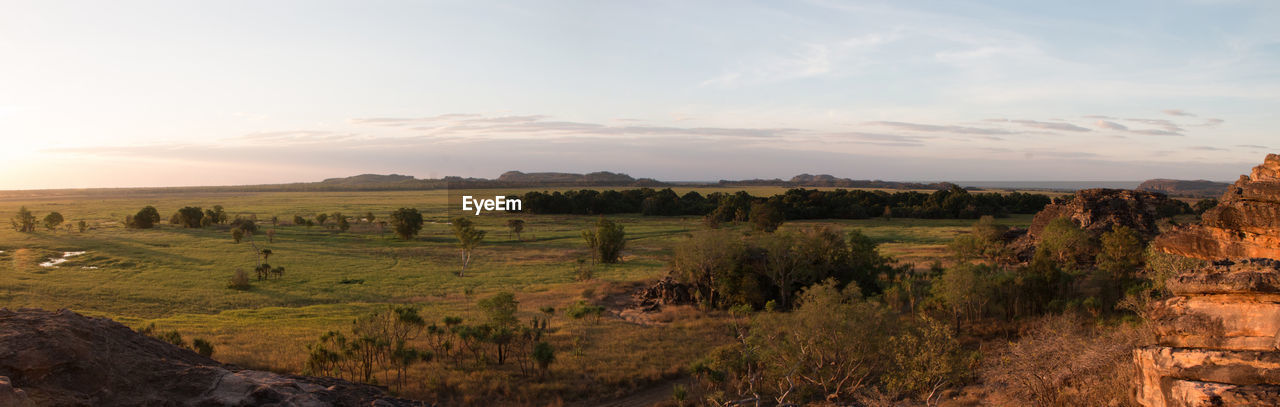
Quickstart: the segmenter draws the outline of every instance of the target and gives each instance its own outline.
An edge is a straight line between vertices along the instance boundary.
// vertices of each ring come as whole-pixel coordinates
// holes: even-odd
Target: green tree
[[[336,223],[339,230],[344,232],[349,230],[350,226],[349,222],[346,216],[340,213],[335,213],[334,218],[336,219]]]
[[[424,221],[422,216],[417,209],[409,208],[401,208],[391,214],[391,222],[397,236],[404,240],[409,240],[416,236],[421,229]]]
[[[887,389],[893,393],[922,396],[927,405],[934,405],[934,398],[941,395],[940,390],[959,381],[968,370],[968,360],[962,355],[958,340],[952,335],[946,324],[925,316],[905,332],[890,338],[888,345],[891,368],[887,370],[883,381]]]
[[[328,214],[324,213],[320,213],[316,215],[315,215],[314,219],[316,224],[323,226],[327,220],[329,216]]]
[[[245,236],[246,232],[242,229],[238,227],[234,227],[230,229],[230,233],[233,239],[234,243],[240,243]]]
[[[555,349],[548,342],[542,341],[544,342],[539,342],[533,347],[532,356],[538,367],[541,376],[545,376],[550,366],[555,360]]]
[[[1111,230],[1104,233],[1100,236],[1099,252],[1096,257],[1096,263],[1097,271],[1101,274],[1098,278],[1106,296],[1104,300],[1109,304],[1119,301],[1124,295],[1130,286],[1136,283],[1136,275],[1143,265],[1145,249],[1140,236],[1131,228],[1116,224]]]
[[[754,230],[770,233],[776,230],[785,220],[784,216],[777,206],[769,202],[760,203],[756,202],[751,205],[749,220]]]
[[[370,211],[366,213],[365,217],[365,221],[370,223],[374,222],[376,218],[374,212]]]
[[[295,215],[293,219],[293,224],[297,226],[306,226],[307,224],[307,219],[306,219],[299,215]]]
[[[13,228],[17,231],[27,233],[35,231],[36,225],[36,217],[23,205],[12,220]]]
[[[1087,257],[1092,250],[1092,243],[1088,234],[1077,226],[1072,220],[1066,217],[1059,217],[1049,222],[1042,231],[1036,249],[1036,256],[1046,256],[1063,266],[1074,266],[1079,259]]]
[[[462,271],[458,273],[460,277],[464,275],[469,264],[471,262],[474,251],[485,237],[486,232],[476,228],[472,221],[466,217],[457,217],[451,223],[451,227],[457,239],[462,255]]]
[[[596,222],[595,229],[583,231],[582,235],[588,246],[592,250],[596,260],[603,263],[617,263],[620,259],[620,254],[626,245],[624,226],[602,217]]]
[[[201,207],[185,207],[178,210],[176,216],[179,224],[186,228],[199,228],[203,226],[202,221],[206,215]]]
[[[518,219],[510,219],[505,222],[511,234],[514,234],[517,240],[521,240],[520,235],[524,228],[525,224],[524,220]]]
[[[80,233],[84,233],[88,228],[87,222],[83,220],[79,220],[76,225],[78,230]]]
[[[56,212],[51,212],[45,216],[43,220],[43,224],[48,230],[53,231],[60,225],[63,223],[64,219],[60,213],[55,211]]]
[[[516,316],[518,311],[519,303],[515,298],[514,293],[503,291],[489,297],[481,300],[476,304],[487,317],[490,325],[497,327],[515,327],[519,322]]]
[[[724,288],[729,285],[722,283],[736,273],[742,260],[746,255],[746,249],[741,239],[728,230],[707,230],[693,233],[691,237],[675,245],[671,261],[672,272],[677,281],[694,286],[700,304],[713,309],[721,304]]]
[[[134,215],[128,218],[125,227],[141,229],[150,229],[162,219],[157,209],[152,206],[146,206]]]

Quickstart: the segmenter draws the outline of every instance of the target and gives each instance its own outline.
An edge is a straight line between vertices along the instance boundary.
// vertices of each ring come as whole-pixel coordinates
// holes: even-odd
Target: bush
[[[229,288],[240,290],[246,290],[252,287],[251,286],[249,276],[243,269],[237,269],[230,280],[228,287]]]
[[[173,219],[171,219],[171,223],[181,225],[185,228],[199,228],[205,225],[204,220],[205,214],[202,208],[198,207],[184,207],[176,212]]]
[[[157,209],[152,206],[146,206],[134,215],[130,216],[126,218],[126,228],[149,229],[161,221],[161,217]]]
[[[597,261],[604,263],[617,263],[620,258],[620,252],[626,246],[624,227],[612,221],[601,217],[597,222],[594,230],[586,230],[581,233],[588,246],[593,252]]]
[[[391,214],[391,218],[393,227],[397,236],[404,240],[409,240],[418,234],[422,227],[424,221],[422,216],[417,209],[409,208],[401,208]]]
[[[199,354],[205,357],[212,357],[214,352],[214,348],[212,344],[204,339],[200,338],[195,338],[192,342],[192,346],[195,351]]]
[[[43,223],[46,228],[51,231],[55,230],[59,225],[63,223],[64,219],[60,213],[55,211],[50,213],[43,218]]]
[[[994,357],[981,373],[984,382],[991,385],[996,405],[1052,406],[1075,405],[1136,405],[1130,386],[1137,373],[1132,362],[1132,350],[1149,342],[1150,335],[1147,326],[1124,324],[1111,329],[1099,328],[1077,313],[1045,317],[1035,323],[1029,332]]]

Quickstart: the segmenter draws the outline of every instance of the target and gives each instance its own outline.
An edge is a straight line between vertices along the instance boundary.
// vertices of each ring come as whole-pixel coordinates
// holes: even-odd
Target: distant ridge
[[[1210,197],[1218,197],[1224,194],[1230,185],[1229,183],[1203,180],[1152,179],[1143,182],[1137,188],[1138,190],[1164,193],[1172,196],[1195,197],[1209,198]]]
[[[805,173],[795,176],[786,181],[779,179],[766,180],[760,179],[732,181],[728,180],[720,180],[717,185],[730,187],[751,186],[815,187],[858,188],[907,189],[944,189],[950,187],[952,183],[941,182],[933,183],[904,182],[873,180],[857,180],[846,178],[840,178],[827,174],[813,175]]]

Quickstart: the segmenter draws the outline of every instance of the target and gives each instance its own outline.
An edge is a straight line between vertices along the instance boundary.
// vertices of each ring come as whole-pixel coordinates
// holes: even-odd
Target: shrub
[[[36,227],[36,217],[23,205],[11,221],[15,230],[21,232],[34,232]]]
[[[249,276],[243,269],[237,269],[230,280],[228,287],[229,288],[240,290],[246,290],[252,287],[251,286]]]
[[[63,223],[64,219],[60,213],[55,211],[50,213],[43,218],[43,224],[48,230],[52,231],[56,229],[59,225]]]
[[[171,219],[171,223],[182,225],[185,228],[197,228],[205,226],[205,214],[201,207],[184,207],[176,212],[175,215],[177,222],[173,222],[174,219]],[[213,222],[211,218],[209,222]]]
[[[192,342],[192,346],[195,351],[199,354],[205,357],[212,357],[214,352],[214,348],[212,344],[206,340],[201,338],[195,338]]]
[[[424,221],[422,216],[417,209],[409,208],[401,208],[391,214],[391,222],[397,236],[404,240],[409,240],[416,236],[421,229]]]
[[[146,206],[134,215],[126,218],[126,227],[130,228],[145,229],[151,228],[157,223],[161,222],[161,217],[157,209],[152,206]]]
[[[605,263],[617,263],[620,258],[620,252],[625,246],[625,232],[623,226],[604,218],[600,218],[595,225],[595,229],[583,231],[582,235],[588,246],[593,252],[597,261]]]

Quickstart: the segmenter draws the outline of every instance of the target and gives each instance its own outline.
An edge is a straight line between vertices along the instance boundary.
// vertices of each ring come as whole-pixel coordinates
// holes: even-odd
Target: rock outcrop
[[[1248,258],[1280,258],[1280,155],[1269,154],[1263,164],[1254,168],[1250,175],[1243,176],[1230,187],[1220,200],[1218,205],[1204,213],[1200,224],[1181,227],[1159,237],[1154,243],[1156,248],[1164,252],[1208,260]]]
[[[694,288],[688,285],[675,281],[672,277],[668,276],[650,286],[642,288],[633,295],[633,303],[639,308],[645,311],[655,311],[666,305],[691,305],[695,303]]]
[[[1144,239],[1149,240],[1159,232],[1157,220],[1179,212],[1183,204],[1162,194],[1143,191],[1099,188],[1082,190],[1067,198],[1056,198],[1035,215],[1031,224],[1024,234],[1019,230],[1012,231],[1005,239],[1010,239],[1010,246],[1022,261],[1029,260],[1047,225],[1056,218],[1065,217],[1095,237],[1111,230],[1114,225],[1126,226],[1133,229]]]
[[[1157,251],[1214,261],[1199,269],[1185,272],[1166,281],[1166,286],[1174,296],[1153,305],[1151,315],[1158,344],[1134,350],[1134,359],[1139,371],[1138,400],[1144,406],[1280,406],[1280,260],[1280,203],[1280,156],[1272,154],[1261,165],[1232,185],[1219,206],[1205,212],[1200,225],[1181,227],[1156,238],[1152,245]]]
[[[418,406],[424,403],[388,397],[381,388],[334,379],[289,375],[243,369],[221,363],[139,333],[108,319],[86,317],[67,310],[55,312],[31,309],[14,310],[0,309],[0,405],[83,406]]]

